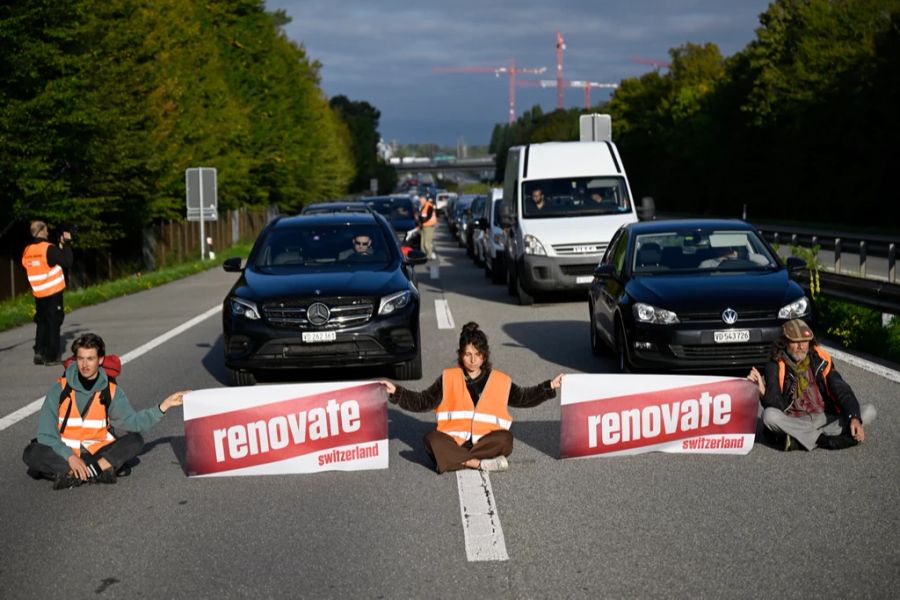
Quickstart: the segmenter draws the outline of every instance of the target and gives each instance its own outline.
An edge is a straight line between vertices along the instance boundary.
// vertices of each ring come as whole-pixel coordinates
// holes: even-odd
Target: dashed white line
[[[457,479],[467,558],[470,562],[479,561],[502,561],[509,560],[501,524],[488,473],[472,469],[457,470]]]
[[[439,266],[437,265],[431,265],[429,271],[430,269],[430,279],[439,279]]]
[[[139,357],[220,311],[222,305],[218,305],[159,336],[139,347],[121,356],[120,360],[123,365]],[[5,429],[26,418],[39,410],[45,397],[40,397],[27,405],[7,415],[0,419],[0,431]]]
[[[455,329],[455,324],[449,306],[447,299],[435,299],[435,312],[437,321],[438,329]]]

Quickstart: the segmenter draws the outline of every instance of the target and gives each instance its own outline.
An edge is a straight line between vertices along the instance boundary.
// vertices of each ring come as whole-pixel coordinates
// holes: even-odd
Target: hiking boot
[[[34,365],[43,365],[44,363],[44,359],[42,355],[40,354],[34,354],[33,361]]]
[[[854,446],[860,443],[849,434],[839,434],[841,435],[832,436],[820,435],[816,442],[817,447],[830,450],[839,450]]]
[[[60,490],[78,487],[84,482],[74,474],[68,473],[66,474],[57,474],[54,479],[53,490]]]
[[[509,465],[506,456],[501,455],[495,458],[483,459],[480,462],[480,470],[487,471],[506,471]]]

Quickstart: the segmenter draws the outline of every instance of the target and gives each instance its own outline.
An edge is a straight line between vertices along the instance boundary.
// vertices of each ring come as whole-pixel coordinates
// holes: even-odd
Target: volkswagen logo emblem
[[[726,308],[723,312],[721,316],[724,323],[730,325],[734,324],[738,319],[738,313],[734,309],[730,308]]]
[[[330,315],[330,310],[323,302],[315,302],[308,307],[307,312],[307,319],[312,325],[319,326],[323,325],[328,322]]]

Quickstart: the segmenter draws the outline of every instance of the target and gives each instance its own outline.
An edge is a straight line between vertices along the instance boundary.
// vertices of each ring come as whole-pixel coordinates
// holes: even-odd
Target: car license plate
[[[722,331],[714,331],[714,339],[715,343],[733,343],[748,342],[750,339],[750,334],[749,330],[726,330]]]
[[[580,284],[591,283],[593,280],[593,276],[589,275],[590,276],[577,276],[576,279],[576,284]]]
[[[332,331],[323,331],[319,332],[302,332],[302,341],[308,343],[313,343],[335,341],[336,339],[336,332]]]

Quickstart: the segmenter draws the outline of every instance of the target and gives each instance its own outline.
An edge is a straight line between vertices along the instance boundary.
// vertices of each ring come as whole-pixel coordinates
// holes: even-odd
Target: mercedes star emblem
[[[308,307],[307,312],[307,319],[312,325],[319,326],[323,325],[328,322],[330,315],[330,310],[323,302],[315,302]]]

